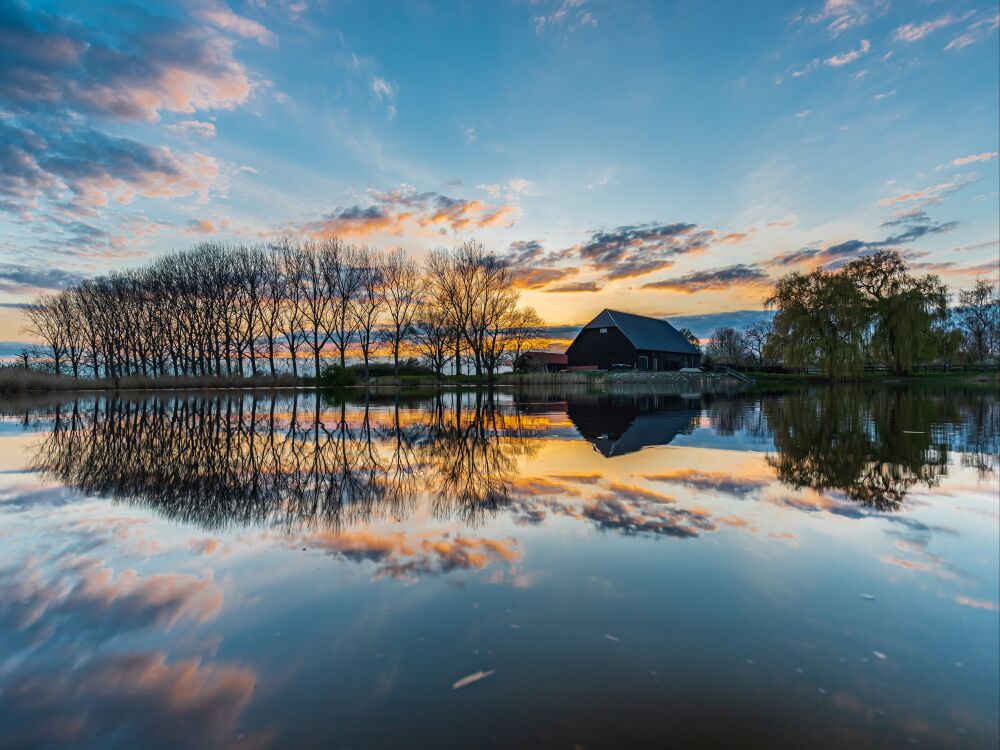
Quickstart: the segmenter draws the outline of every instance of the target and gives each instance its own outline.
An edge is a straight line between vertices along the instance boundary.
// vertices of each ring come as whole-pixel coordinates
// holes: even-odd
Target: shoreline
[[[833,381],[820,375],[772,373],[750,373],[756,382],[747,383],[720,373],[708,372],[700,374],[663,372],[655,373],[609,372],[516,374],[504,373],[489,382],[485,376],[450,375],[440,380],[432,376],[378,376],[365,383],[331,387],[301,379],[293,382],[291,376],[244,378],[200,378],[186,377],[159,379],[131,377],[116,380],[80,378],[39,373],[26,378],[20,374],[17,382],[6,381],[0,373],[0,397],[65,392],[129,392],[249,390],[253,391],[304,390],[337,391],[372,389],[448,389],[513,388],[583,386],[597,388],[620,386],[638,386],[696,388],[736,387],[742,390],[757,390],[775,387],[866,385],[903,386],[924,385],[947,386],[992,386],[1000,390],[1000,371],[953,371],[903,375],[869,374],[857,379]]]

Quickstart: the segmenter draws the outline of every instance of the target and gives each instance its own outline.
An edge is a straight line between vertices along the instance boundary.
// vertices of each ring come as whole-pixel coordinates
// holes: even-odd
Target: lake
[[[548,392],[381,393],[318,397],[312,392],[175,392],[146,397],[87,394],[0,402],[0,746],[17,748],[514,747],[996,747],[1000,737],[1000,516],[998,512],[1000,407],[993,391],[841,388],[772,393]]]

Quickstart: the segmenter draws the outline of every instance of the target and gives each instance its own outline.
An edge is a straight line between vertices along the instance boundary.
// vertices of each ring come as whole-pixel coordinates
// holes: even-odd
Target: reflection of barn
[[[699,402],[673,395],[650,395],[646,396],[596,396],[571,398],[566,411],[583,438],[592,443],[599,452],[608,457],[631,453],[648,446],[667,445],[679,434],[688,432],[699,416]]]
[[[515,372],[527,373],[538,372],[557,372],[565,370],[567,365],[567,354],[539,351],[529,351],[521,354],[514,363]]]
[[[595,367],[601,371],[619,367],[642,370],[677,370],[684,367],[699,367],[701,352],[672,326],[664,320],[606,309],[585,326],[567,350],[569,368]]]

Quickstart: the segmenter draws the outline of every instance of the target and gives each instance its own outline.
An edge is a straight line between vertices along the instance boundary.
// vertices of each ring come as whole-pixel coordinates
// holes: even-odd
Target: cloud
[[[975,181],[975,176],[957,176],[950,181],[938,183],[916,190],[906,190],[888,198],[878,201],[877,206],[885,207],[914,202],[923,207],[940,203],[945,196],[958,191]]]
[[[920,41],[928,35],[937,30],[948,26],[956,21],[949,13],[939,18],[918,24],[910,23],[905,24],[897,28],[893,32],[892,37],[894,41],[911,42]]]
[[[374,76],[370,82],[370,89],[378,101],[386,105],[387,119],[393,120],[396,114],[395,99],[397,92],[396,86],[381,76]]]
[[[509,201],[516,200],[519,195],[525,193],[534,188],[534,183],[528,179],[522,178],[513,178],[502,184],[493,183],[477,185],[477,189],[481,190],[487,193],[495,199],[503,198]]]
[[[536,33],[540,35],[548,29],[560,28],[565,27],[568,34],[584,27],[598,27],[598,19],[593,13],[582,8],[586,0],[559,0],[556,4],[551,7],[551,12],[534,16],[531,19]]]
[[[0,292],[16,294],[26,294],[47,291],[59,290],[78,282],[81,278],[80,274],[56,268],[37,268],[9,263],[0,265]]]
[[[869,52],[871,46],[869,40],[863,39],[858,49],[849,51],[839,55],[835,55],[824,60],[825,65],[835,67],[840,67],[854,62]]]
[[[734,311],[696,315],[677,315],[668,311],[656,317],[668,318],[676,328],[688,327],[698,338],[707,339],[716,328],[726,326],[741,329],[754,322],[771,320],[772,313],[762,310],[737,310]]]
[[[591,267],[605,272],[608,279],[636,277],[667,269],[674,265],[673,257],[705,251],[715,237],[715,231],[702,229],[693,224],[685,223],[661,224],[660,223],[621,226],[609,231],[594,232],[588,241],[571,249],[573,253]]]
[[[603,285],[595,281],[584,281],[580,282],[570,283],[548,288],[545,291],[549,293],[573,293],[598,292],[603,289]]]
[[[535,268],[513,265],[511,269],[514,277],[515,286],[527,289],[540,289],[554,282],[576,275],[579,271],[573,268]]]
[[[237,14],[220,2],[207,2],[196,10],[194,15],[218,28],[235,34],[241,37],[254,39],[264,45],[273,46],[277,44],[277,36],[258,22]]]
[[[547,260],[543,244],[537,240],[518,240],[512,242],[509,247],[507,252],[507,256],[511,263],[516,266],[525,266],[530,264],[543,263]]]
[[[985,38],[990,35],[1000,27],[1000,13],[993,11],[971,22],[963,33],[955,37],[944,47],[944,51],[962,49]]]
[[[881,226],[901,226],[902,230],[879,241],[866,241],[858,239],[852,239],[833,244],[825,248],[807,247],[780,255],[769,261],[769,265],[786,266],[804,264],[818,266],[830,264],[836,266],[855,257],[869,254],[878,250],[901,245],[929,235],[943,234],[955,230],[960,224],[956,221],[933,223],[924,211],[919,209],[904,209],[894,213],[894,218],[886,222]]]
[[[218,2],[193,9],[198,18],[176,14],[160,17],[138,6],[130,8],[127,24],[116,18],[86,18],[87,4],[74,8],[84,19],[55,16],[33,5],[4,4],[0,12],[0,32],[5,60],[0,69],[0,170],[6,177],[0,184],[0,209],[31,225],[36,250],[53,248],[70,233],[72,253],[85,250],[84,239],[91,237],[90,253],[118,253],[125,245],[124,231],[130,231],[129,218],[118,219],[118,230],[92,225],[86,231],[72,232],[69,220],[104,214],[107,206],[128,204],[136,198],[195,198],[205,202],[219,177],[220,168],[214,158],[198,152],[185,153],[107,132],[104,121],[155,122],[165,113],[190,115],[203,110],[236,108],[247,101],[255,88],[247,68],[234,57],[234,34],[245,34],[255,30]],[[215,124],[199,118],[187,118],[166,127],[179,135],[211,137]]]
[[[411,229],[437,233],[450,231],[454,233],[496,226],[513,226],[519,215],[519,209],[513,204],[494,205],[475,199],[456,198],[435,192],[419,192],[411,186],[405,185],[389,192],[368,191],[373,203],[366,206],[356,205],[334,209],[314,220],[286,225],[282,233],[300,233],[319,238],[328,238],[334,236],[365,236],[378,233],[400,236]]]
[[[42,197],[55,201],[69,200],[69,208],[87,214],[111,201],[126,205],[137,195],[148,197],[180,197],[196,194],[205,199],[219,172],[216,160],[199,153],[179,154],[166,147],[155,147],[134,140],[107,135],[81,127],[71,132],[37,132],[0,121],[0,168],[8,176],[0,187],[0,195],[14,199],[20,206],[31,207]]]
[[[185,120],[174,124],[167,126],[167,130],[185,136],[198,136],[204,138],[213,138],[216,134],[215,126],[212,122],[193,120]]]
[[[866,23],[867,15],[864,11],[861,3],[854,0],[825,0],[820,11],[805,18],[808,22],[814,24],[825,23],[830,36],[835,37],[852,27]]]
[[[951,164],[958,166],[963,166],[971,163],[987,161],[997,157],[999,152],[994,151],[992,152],[984,152],[954,159]]]
[[[190,234],[201,234],[203,235],[214,234],[224,228],[227,228],[229,224],[228,220],[224,219],[214,222],[208,219],[203,219],[197,220],[193,219],[188,221],[184,231]]]
[[[720,290],[735,286],[760,286],[768,282],[768,275],[758,267],[754,265],[738,264],[726,267],[701,271],[693,272],[680,277],[643,284],[642,289],[650,289],[667,290],[691,294],[703,291]]]
[[[0,100],[15,114],[40,110],[50,114],[61,109],[107,118],[131,120],[157,120],[163,111],[189,113],[205,109],[230,109],[246,101],[253,89],[247,69],[233,58],[231,40],[202,24],[163,17],[144,17],[128,27],[145,29],[115,39],[113,45],[85,32],[83,27],[63,21],[39,11],[22,12],[8,5],[4,12],[6,62],[0,69]]]

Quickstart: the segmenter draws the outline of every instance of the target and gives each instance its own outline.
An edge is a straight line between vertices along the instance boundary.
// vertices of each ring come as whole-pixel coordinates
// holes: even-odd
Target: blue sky
[[[240,0],[174,3],[0,2],[0,302],[17,303],[76,278],[145,262],[151,257],[203,241],[262,242],[283,235],[345,238],[389,247],[402,245],[419,258],[430,248],[476,239],[517,261],[524,297],[555,325],[583,322],[605,306],[678,317],[757,309],[774,279],[787,272],[837,264],[884,246],[900,248],[917,270],[939,273],[954,288],[997,275],[1000,78],[997,5],[986,2],[905,2],[831,0],[802,3],[603,3],[596,0],[380,4],[310,0]],[[0,338],[17,338],[14,316],[8,307]]]

